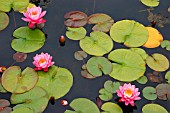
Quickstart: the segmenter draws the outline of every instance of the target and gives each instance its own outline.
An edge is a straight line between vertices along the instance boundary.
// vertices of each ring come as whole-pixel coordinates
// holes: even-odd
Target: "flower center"
[[[46,60],[46,59],[43,58],[39,60],[39,64],[41,64],[47,61]]]
[[[37,15],[39,13],[36,11],[31,13],[33,15]]]
[[[128,89],[125,91],[125,95],[129,97],[131,97],[133,93],[134,92],[130,89]]]

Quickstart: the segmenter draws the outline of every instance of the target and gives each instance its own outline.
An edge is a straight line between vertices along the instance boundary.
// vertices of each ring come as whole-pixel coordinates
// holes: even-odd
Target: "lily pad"
[[[152,82],[160,83],[163,82],[163,77],[160,75],[156,75],[153,73],[147,73],[147,75],[148,79]]]
[[[19,66],[13,66],[11,67],[10,67],[3,73],[2,78],[2,84],[4,88],[8,91],[12,93],[23,93],[31,89],[36,85],[38,78],[38,76],[35,70],[29,67],[28,67],[21,72],[21,70]]]
[[[146,104],[142,109],[142,113],[168,113],[168,111],[163,107],[157,104]]]
[[[104,83],[104,87],[108,92],[112,93],[116,93],[116,90],[118,90],[120,86],[120,83],[118,82],[113,82],[110,80],[109,80]]]
[[[107,22],[103,23],[99,23],[95,25],[92,29],[94,31],[108,32],[109,32],[111,27],[113,24],[113,22]]]
[[[25,53],[16,52],[13,56],[13,59],[17,62],[22,62],[26,60],[27,56],[27,54]]]
[[[114,62],[116,63],[113,63],[113,70],[109,75],[115,79],[117,80],[124,81],[133,81],[138,79],[144,75],[146,68],[145,63],[142,57],[137,53],[127,49],[117,49],[113,51],[108,55],[108,59],[113,61]]]
[[[65,68],[61,68],[56,66],[53,66],[49,68],[48,72],[40,71],[38,71],[39,79],[37,85],[38,86],[39,86],[46,90],[50,98],[51,97],[53,96],[56,99],[60,98],[61,97],[62,97],[68,93],[73,84],[73,77],[70,71]]]
[[[10,106],[10,102],[9,101],[4,99],[0,99],[0,113],[11,113],[12,109],[11,107],[7,107]]]
[[[81,75],[85,78],[89,79],[93,79],[97,77],[98,76],[94,76],[90,74],[87,70],[83,70],[82,72],[81,70]]]
[[[131,51],[138,53],[140,56],[141,54],[141,57],[145,60],[148,56],[148,55],[144,49],[138,48],[132,48],[129,50],[133,50]]]
[[[152,69],[156,71],[163,72],[161,71],[166,71],[169,67],[169,62],[167,58],[163,55],[162,54],[154,53],[153,55],[146,58],[146,62],[148,66]]]
[[[34,87],[33,89],[25,93],[19,94],[12,94],[11,99],[11,103],[13,104],[17,104],[13,109],[18,111],[18,109],[21,110],[19,109],[23,109],[27,111],[29,110],[27,108],[31,109],[30,111],[29,109],[30,112],[27,113],[31,113],[31,111],[32,109],[34,112],[32,113],[42,113],[44,111],[48,104],[49,98],[49,97],[46,91],[43,89],[39,87]]]
[[[86,35],[86,29],[82,27],[76,28],[71,28],[69,27],[67,28],[68,32],[67,30],[66,35],[69,39],[74,40],[78,40],[83,39]]]
[[[5,88],[3,87],[1,81],[0,84],[0,92],[3,93],[7,93],[7,90],[3,89]]]
[[[111,38],[116,42],[121,43],[125,43],[123,44],[129,47],[138,47],[143,45],[148,39],[148,32],[146,28],[141,24],[135,21],[131,20],[122,20],[117,22],[111,27],[110,34]]]
[[[74,54],[75,59],[80,60],[84,60],[82,59],[87,58],[87,54],[83,51],[76,51]]]
[[[101,109],[105,112],[100,112],[103,113],[123,113],[123,111],[120,106],[116,104],[111,102],[108,102],[103,104]]]
[[[151,7],[155,7],[159,5],[159,0],[141,0],[142,3],[147,6]]]
[[[161,47],[163,48],[167,48],[165,49],[170,51],[170,41],[168,40],[163,40],[161,43]]]
[[[0,31],[4,29],[8,26],[9,22],[9,18],[7,14],[3,12],[0,12],[0,18],[1,16],[0,21]]]
[[[79,99],[75,99],[70,103],[70,107],[74,110],[76,111],[67,110],[63,113],[100,113],[99,109],[98,109],[97,105],[90,100],[85,98],[77,98]]]
[[[112,93],[109,92],[105,89],[103,88],[99,90],[100,95],[99,96],[100,99],[104,101],[108,101],[112,99],[113,97]]]
[[[112,71],[112,64],[109,60],[104,57],[94,57],[90,58],[87,62],[87,66],[86,64],[88,72],[94,76],[102,76],[102,72],[103,73],[106,75],[111,73]]]
[[[25,107],[19,107],[21,108],[13,109],[15,110],[10,113],[24,113],[22,112],[27,113],[34,113],[32,109]]]
[[[95,32],[91,32],[90,35],[90,37],[86,36],[86,37],[80,40],[80,46],[82,49],[82,50],[91,55],[99,56],[103,56],[103,55],[108,53],[112,50],[113,46],[113,42],[111,38],[109,37],[110,36],[102,32],[96,31]]]
[[[141,84],[146,84],[148,80],[146,76],[143,76],[138,79],[136,81]]]
[[[156,93],[156,89],[152,87],[148,86],[149,87],[145,87],[142,91],[144,97],[148,100],[156,100],[157,97]]]
[[[12,6],[13,0],[0,0],[0,11],[5,12],[9,12],[10,11]]]
[[[170,71],[168,71],[165,76],[165,79],[167,79],[167,81],[170,85]]]
[[[41,30],[37,29],[33,30],[28,28],[29,27],[21,27],[17,29],[13,32],[13,36],[17,38],[15,40],[14,38],[11,44],[12,48],[16,51],[20,52],[27,53],[33,52],[41,48],[44,44],[45,40],[45,36],[43,32]]]
[[[159,99],[164,100],[170,100],[170,84],[166,84],[162,83],[162,84],[157,85],[156,90],[157,95]]]

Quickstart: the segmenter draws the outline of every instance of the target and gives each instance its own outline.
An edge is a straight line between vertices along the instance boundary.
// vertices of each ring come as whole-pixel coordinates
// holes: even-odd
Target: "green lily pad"
[[[22,108],[13,109],[15,110],[10,113],[34,113],[32,109],[25,107],[20,107]]]
[[[161,71],[166,71],[169,67],[169,62],[167,58],[163,55],[162,54],[154,53],[153,55],[146,58],[146,62],[148,66],[152,69],[156,71],[163,72]]]
[[[11,99],[11,103],[13,104],[17,104],[13,109],[18,111],[19,108],[19,110],[23,109],[27,111],[30,111],[30,112],[27,113],[31,113],[31,111],[32,109],[33,111],[33,113],[42,113],[44,111],[48,104],[49,98],[49,97],[46,91],[43,89],[39,87],[34,87],[33,89],[25,93],[19,94],[12,94]],[[27,108],[31,109],[31,110],[28,110]]]
[[[156,100],[157,99],[156,90],[154,87],[148,87],[150,86],[146,87],[142,90],[142,92],[144,97],[148,100]]]
[[[13,67],[9,67],[3,74],[2,77],[1,81],[2,79],[2,84],[4,88],[8,91],[12,93],[23,93],[31,89],[36,85],[38,78],[38,76],[35,70],[29,67],[28,67],[21,72],[21,70],[19,66],[11,66]]]
[[[112,71],[112,64],[109,60],[104,57],[94,57],[90,58],[87,62],[87,66],[86,64],[88,72],[94,76],[102,76],[102,72],[103,73],[106,75],[111,73]]]
[[[119,21],[112,25],[114,26],[111,27],[110,34],[111,38],[116,42],[121,43],[125,43],[123,44],[129,47],[138,47],[144,45],[148,39],[149,36],[148,31],[143,25],[135,21],[131,20],[121,20],[123,21]]]
[[[146,84],[148,80],[146,76],[143,76],[138,79],[136,81],[141,84]]]
[[[13,2],[12,7],[14,11],[20,11],[26,9],[29,4],[29,0],[13,0]]]
[[[101,108],[104,112],[100,112],[103,113],[123,113],[123,111],[120,106],[116,104],[111,102],[106,102],[108,103],[104,103]]]
[[[137,54],[141,55],[141,57],[145,60],[148,56],[148,55],[144,49],[138,48],[130,48],[130,50],[132,50],[134,52],[139,53]]]
[[[142,109],[142,113],[168,113],[168,111],[163,107],[157,104],[146,104]]]
[[[113,61],[114,62],[116,63],[113,63],[113,70],[110,74],[110,76],[117,80],[123,81],[127,81],[127,82],[136,80],[143,76],[145,72],[146,68],[145,63],[142,57],[137,53],[127,49],[117,49],[113,51],[108,55],[108,59]]]
[[[100,95],[99,96],[100,99],[104,101],[108,101],[112,99],[113,97],[112,93],[109,92],[105,89],[103,88],[99,90]]]
[[[41,30],[37,29],[33,30],[28,28],[29,27],[21,27],[17,29],[13,32],[13,36],[17,38],[15,40],[14,38],[11,44],[12,48],[16,51],[20,52],[27,53],[33,52],[41,48],[44,44],[45,40],[45,36],[43,32]]]
[[[159,0],[141,0],[142,3],[147,6],[151,7],[155,7],[159,5]]]
[[[86,35],[86,29],[82,27],[76,28],[71,28],[69,27],[67,28],[68,32],[67,30],[66,35],[69,39],[74,40],[78,40],[83,39]]]
[[[170,84],[165,84],[163,83],[156,86],[156,93],[159,99],[162,100],[170,100]]]
[[[165,76],[165,79],[167,79],[167,81],[170,85],[170,71],[168,71]]]
[[[90,37],[86,36],[86,37],[80,40],[80,46],[82,49],[82,50],[91,55],[99,56],[103,56],[104,54],[108,53],[112,50],[113,46],[113,42],[111,38],[109,37],[110,36],[102,32],[96,31],[95,32],[91,32],[90,35]]]
[[[5,88],[3,87],[1,81],[0,84],[0,92],[3,93],[7,93],[7,90],[3,89]]]
[[[0,0],[0,11],[5,12],[9,12],[10,11],[12,6],[13,0]]]
[[[76,111],[67,110],[63,113],[100,113],[99,109],[98,109],[97,105],[90,100],[85,98],[77,98],[79,99],[75,99],[70,103],[70,107],[74,110]]]
[[[0,12],[0,18],[1,16],[0,21],[0,31],[4,29],[8,26],[9,22],[9,18],[7,14],[3,12]]]
[[[110,80],[109,80],[104,83],[104,87],[108,92],[112,93],[116,93],[116,90],[118,90],[120,86],[120,83],[118,82],[113,82]]]
[[[62,97],[68,93],[73,84],[73,78],[71,72],[65,68],[61,68],[56,66],[53,66],[49,68],[48,72],[40,71],[38,71],[39,79],[37,85],[37,86],[41,87],[46,90],[50,98],[51,97],[53,96],[56,99],[60,98],[61,97]]]
[[[170,51],[170,41],[168,40],[163,40],[161,43],[161,47],[163,48],[167,48],[165,49]]]

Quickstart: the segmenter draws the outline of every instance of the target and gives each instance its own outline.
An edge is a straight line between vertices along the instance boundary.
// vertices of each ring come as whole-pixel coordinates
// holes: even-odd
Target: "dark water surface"
[[[43,30],[48,36],[45,45],[39,50],[33,53],[28,54],[28,58],[22,63],[16,63],[15,65],[21,66],[23,69],[28,66],[30,67],[34,67],[32,63],[33,59],[32,59],[34,55],[43,52],[47,52],[53,56],[53,60],[55,61],[55,65],[62,67],[68,68],[72,73],[74,77],[74,82],[73,86],[68,94],[62,98],[58,100],[56,100],[56,104],[54,105],[49,104],[44,113],[64,113],[65,109],[69,109],[69,106],[62,106],[59,101],[66,98],[70,102],[75,99],[81,97],[87,98],[91,100],[96,101],[96,99],[99,95],[98,91],[102,88],[105,81],[110,80],[114,81],[115,80],[108,76],[103,76],[93,80],[86,79],[82,77],[80,73],[81,71],[81,67],[84,63],[81,61],[77,61],[74,57],[74,52],[80,50],[79,43],[78,41],[73,41],[66,38],[66,45],[60,48],[58,40],[61,35],[65,35],[66,29],[63,23],[64,21],[64,14],[68,12],[77,10],[82,11],[90,15],[94,13],[105,13],[109,15],[116,21],[124,19],[132,19],[137,21],[147,26],[151,24],[147,19],[148,14],[147,11],[143,12],[139,12],[140,10],[144,10],[148,8],[142,4],[139,0],[79,0],[52,0],[44,10],[48,10],[45,18],[47,21],[45,26]],[[7,14],[10,16],[10,23],[8,27],[4,30],[0,32],[0,65],[8,67],[14,62],[12,57],[15,52],[10,45],[13,38],[12,35],[13,31],[17,28],[21,26],[25,26],[27,24],[21,20],[22,14],[11,12]],[[161,13],[166,16],[170,16],[167,10],[170,5],[170,0],[161,0],[159,6],[155,8],[154,13]],[[165,50],[160,47],[155,49],[146,49],[148,54],[156,53],[160,53],[166,56],[170,61],[170,52]],[[165,28],[161,28],[155,27],[163,34],[164,38],[170,40],[170,24],[163,27]],[[151,102],[143,98],[141,93],[142,100],[136,102],[138,109],[133,112],[135,113],[141,113],[141,110],[144,105]],[[170,112],[170,101],[162,101],[158,99],[153,102],[159,104],[163,106]],[[146,86],[152,86],[154,87],[158,84],[149,82],[144,85],[138,84],[140,83],[133,82],[136,86],[140,88],[140,92]],[[125,48],[125,46],[120,44],[114,43],[114,49],[121,48],[121,47]],[[0,94],[0,98],[4,98],[9,99],[11,94]],[[85,27],[88,29],[89,33],[91,28],[89,25]],[[111,100],[113,101],[118,97],[114,93],[114,98]],[[153,72],[148,67],[146,72]],[[16,21],[16,28],[14,24],[14,16]],[[163,75],[166,73],[162,73]]]

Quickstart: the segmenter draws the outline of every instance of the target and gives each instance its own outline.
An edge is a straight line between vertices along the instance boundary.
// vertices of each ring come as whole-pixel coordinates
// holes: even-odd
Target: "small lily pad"
[[[146,84],[148,80],[146,76],[143,76],[138,79],[136,81],[141,84]]]
[[[111,38],[105,33],[97,31],[93,32],[91,32],[90,35],[90,37],[86,36],[85,38],[81,39],[79,45],[80,43],[80,48],[81,46],[82,50],[91,55],[99,56],[103,56],[104,54],[108,53],[112,50],[113,46],[113,42]]]
[[[163,40],[161,43],[161,47],[164,48],[166,48],[166,50],[170,51],[170,41],[168,40]]]
[[[156,86],[156,93],[159,99],[164,100],[170,100],[170,84],[165,84],[163,83]]]
[[[142,113],[168,113],[168,111],[163,107],[157,104],[146,104],[142,109]]]
[[[110,80],[109,80],[104,83],[104,87],[108,92],[112,93],[116,93],[116,90],[118,90],[120,86],[120,83],[118,82],[113,82]]]
[[[82,27],[76,28],[71,28],[69,27],[67,28],[68,32],[67,30],[66,35],[69,39],[74,40],[78,40],[83,39],[86,35],[86,29]]]
[[[141,24],[135,21],[131,20],[122,20],[117,22],[111,27],[110,34],[111,38],[116,42],[121,43],[125,43],[123,44],[129,47],[138,47],[143,45],[148,39],[149,33],[148,35],[148,30]]]
[[[104,57],[94,57],[90,58],[87,62],[87,66],[86,64],[88,72],[94,76],[102,76],[102,72],[103,73],[106,75],[111,73],[113,68],[112,69],[112,64],[109,60]]]
[[[31,109],[26,107],[19,107],[21,108],[13,109],[15,110],[10,113],[33,113],[35,112]]]
[[[10,102],[9,101],[4,99],[0,99],[0,113],[11,113],[12,109],[11,107],[7,107],[10,106]]]
[[[161,71],[166,71],[169,67],[169,62],[167,58],[163,55],[162,54],[154,53],[153,55],[146,58],[146,62],[148,66],[152,69],[156,71],[163,72]]]
[[[86,53],[83,51],[76,51],[74,54],[75,59],[80,60],[84,60],[82,59],[87,58],[87,53]]]
[[[148,55],[144,49],[138,48],[130,48],[130,50],[132,50],[134,52],[139,53],[137,54],[141,55],[141,57],[145,60],[148,56]]]
[[[26,60],[27,56],[27,54],[25,53],[16,52],[13,56],[13,59],[17,62],[22,62]]]
[[[151,7],[155,7],[159,5],[159,0],[141,0],[142,3],[147,6]]]
[[[110,29],[113,24],[113,22],[107,22],[103,23],[99,23],[95,25],[92,29],[93,31],[97,31],[106,32],[106,33],[110,31]]]
[[[103,113],[123,113],[123,111],[120,106],[116,104],[111,102],[108,102],[103,104],[101,109],[105,112],[100,112]]]
[[[90,100],[85,98],[77,98],[79,99],[75,99],[70,103],[70,107],[74,110],[76,111],[68,110],[67,110],[63,113],[100,113],[99,109],[98,109],[97,105]]]
[[[147,73],[147,75],[148,79],[152,82],[160,83],[163,82],[163,77],[160,75],[156,75],[153,73]]]
[[[2,84],[4,88],[8,91],[12,93],[23,93],[31,89],[36,85],[38,78],[38,76],[35,70],[29,67],[28,67],[21,72],[21,70],[19,66],[13,66],[11,67],[10,67],[3,73],[2,78]]]
[[[148,86],[149,87],[145,87],[142,91],[144,97],[148,100],[156,100],[157,97],[156,93],[156,89],[152,87]]]
[[[99,90],[100,95],[99,96],[100,99],[104,101],[108,101],[112,99],[113,97],[112,93],[109,92],[105,89],[103,88]]]
[[[0,12],[0,18],[1,16],[0,21],[0,31],[4,29],[8,26],[9,22],[9,18],[7,14],[3,12]]]
[[[81,71],[81,75],[85,78],[89,79],[93,79],[97,77],[92,75],[86,70],[82,70],[84,71]]]
[[[168,71],[165,76],[165,79],[167,79],[167,81],[170,85],[170,71]]]

